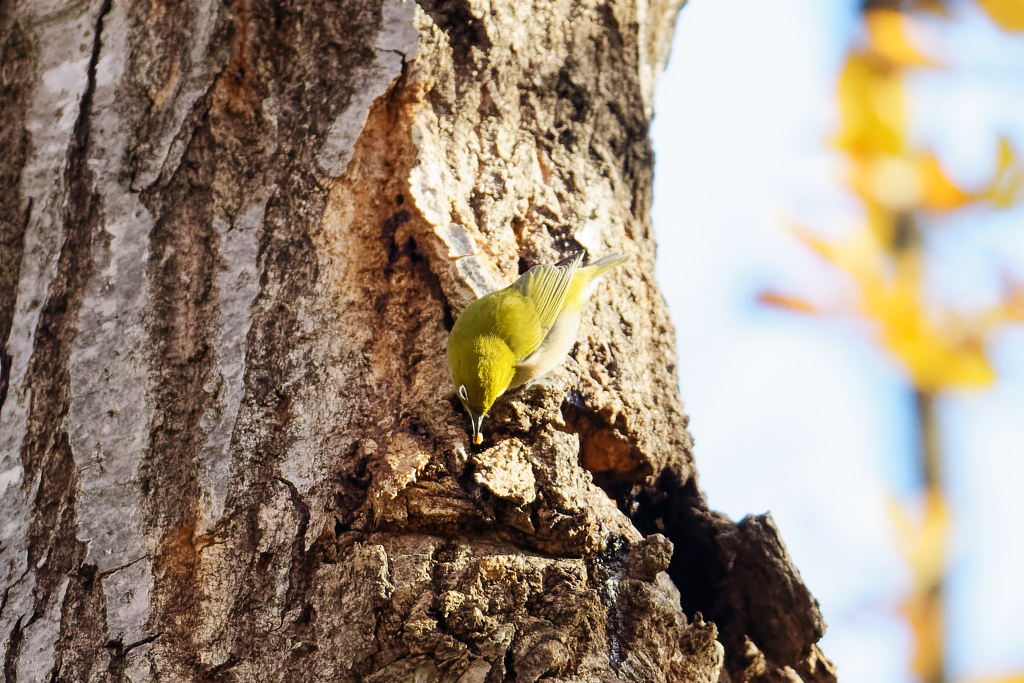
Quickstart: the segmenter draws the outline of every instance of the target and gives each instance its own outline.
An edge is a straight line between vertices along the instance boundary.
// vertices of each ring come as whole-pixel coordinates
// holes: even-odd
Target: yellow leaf
[[[983,199],[1004,209],[1024,198],[1024,170],[1007,141],[1001,140],[997,168],[988,187],[978,193],[962,189],[951,180],[934,154],[926,152],[920,156],[879,154],[854,158],[851,165],[850,186],[869,207],[876,205],[888,212],[902,212],[917,209],[924,209],[934,212],[949,212]]]
[[[989,386],[995,380],[995,373],[985,355],[982,340],[953,316],[949,316],[942,326],[931,318],[920,296],[921,283],[919,275],[907,276],[901,274],[892,282],[862,288],[864,312],[867,318],[879,324],[882,345],[902,363],[915,387],[923,391],[936,392],[951,388],[971,388]]]
[[[1015,675],[1010,675],[1006,677],[986,678],[975,678],[967,679],[966,683],[1024,683],[1024,671]]]
[[[935,392],[951,388],[979,388],[991,385],[995,379],[995,372],[986,358],[981,344],[977,342],[965,344],[959,347],[946,344],[928,331],[923,331],[918,337],[910,336],[888,335],[884,341],[889,350],[903,362],[910,374],[914,385],[921,390]]]
[[[999,303],[983,311],[972,319],[971,324],[972,329],[977,330],[982,334],[987,335],[1008,324],[1024,323],[1024,282],[1017,281],[1013,276],[1004,275],[1003,295]]]
[[[978,199],[980,195],[963,191],[948,178],[935,156],[929,153],[918,157],[907,155],[895,156],[882,154],[858,158],[853,161],[850,182],[851,187],[867,204],[876,204],[888,211],[899,212],[922,208],[937,212],[952,211]]]
[[[995,375],[985,356],[982,342],[951,315],[941,326],[930,316],[922,296],[923,284],[919,250],[909,249],[896,257],[894,273],[888,277],[881,264],[855,277],[860,287],[862,311],[865,317],[878,326],[882,345],[899,360],[909,374],[914,386],[921,390],[935,392],[945,389],[986,386],[994,380]]]
[[[1002,208],[1007,208],[1024,199],[1024,166],[1018,158],[1008,140],[1004,136],[999,142],[997,169],[989,188],[985,191],[984,196],[996,206]]]
[[[872,155],[877,154],[902,155],[907,149],[904,87],[899,72],[868,53],[856,52],[849,56],[839,79],[838,94],[841,125],[835,141],[837,147],[852,155]]]
[[[976,330],[958,316],[948,315],[940,322],[934,319],[922,298],[923,282],[919,248],[911,245],[896,253],[888,252],[872,231],[864,230],[838,244],[827,242],[807,231],[795,228],[797,237],[850,276],[856,286],[859,314],[876,328],[881,345],[901,363],[915,387],[924,391],[937,392],[945,389],[987,386],[995,380],[995,374],[985,355],[983,341],[984,330]]]
[[[979,681],[976,683],[1024,683],[1024,672],[1016,675],[1012,675],[1008,677],[995,679],[987,679],[983,681]]]
[[[838,262],[839,251],[829,242],[819,237],[809,230],[800,225],[792,222],[789,227],[796,237],[807,246],[824,258],[833,262]]]
[[[978,0],[978,3],[994,22],[1006,31],[1024,32],[1024,3],[1019,0]]]
[[[922,502],[923,510],[919,520],[910,510],[895,499],[889,500],[889,512],[898,533],[899,548],[907,560],[912,572],[915,587],[921,587],[932,584],[942,577],[945,571],[945,561],[946,547],[951,516],[942,493],[938,489],[930,488],[924,493]]]
[[[922,179],[912,160],[905,156],[880,155],[854,159],[850,181],[851,188],[867,203],[880,205],[888,211],[905,211],[915,208],[920,204],[923,194]]]
[[[903,67],[926,67],[937,66],[936,62],[918,50],[908,39],[907,30],[912,20],[902,13],[892,10],[871,10],[864,14],[872,51],[892,64]]]
[[[1007,276],[1004,279],[1006,292],[1001,305],[1007,322],[1024,322],[1024,283]]]
[[[779,293],[766,290],[761,292],[757,298],[758,302],[763,304],[796,312],[816,315],[820,313],[817,307],[805,300]]]
[[[933,154],[927,153],[917,161],[917,170],[923,191],[922,202],[923,207],[931,211],[938,212],[952,211],[976,200],[978,196],[962,190],[952,182],[944,172],[937,159]]]

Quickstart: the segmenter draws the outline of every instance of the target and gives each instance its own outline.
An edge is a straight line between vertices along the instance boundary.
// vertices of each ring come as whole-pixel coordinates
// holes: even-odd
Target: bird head
[[[517,360],[505,342],[495,336],[464,334],[457,323],[449,340],[448,349],[448,359],[451,376],[460,400],[470,417],[473,433],[473,442],[479,445],[482,441],[481,423],[493,404],[508,388],[516,372]]]

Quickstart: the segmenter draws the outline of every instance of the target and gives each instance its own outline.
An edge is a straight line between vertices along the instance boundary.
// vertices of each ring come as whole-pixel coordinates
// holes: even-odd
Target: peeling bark
[[[832,681],[835,673],[816,645],[825,625],[768,516],[734,523],[709,510],[700,492],[677,384],[673,330],[656,284],[649,216],[653,158],[647,133],[656,76],[666,62],[679,0],[629,3],[340,0],[329,2],[86,0],[79,2],[0,0],[0,563],[5,681],[237,680],[440,681]],[[619,249],[636,257],[598,287],[569,360],[549,377],[510,394],[495,408],[483,446],[473,447],[443,359],[448,330],[467,302],[530,268],[584,248],[592,258]]]

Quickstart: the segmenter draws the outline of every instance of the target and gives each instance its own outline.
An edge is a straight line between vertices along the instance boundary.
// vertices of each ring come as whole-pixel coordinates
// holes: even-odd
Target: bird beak
[[[482,430],[482,423],[483,417],[482,415],[478,416],[471,412],[469,413],[471,421],[473,433],[473,443],[477,445],[481,444],[483,439]]]

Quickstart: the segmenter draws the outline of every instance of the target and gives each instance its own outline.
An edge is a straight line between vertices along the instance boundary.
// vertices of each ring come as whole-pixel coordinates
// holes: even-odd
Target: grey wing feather
[[[535,266],[525,273],[511,286],[519,291],[523,296],[532,300],[535,305],[541,327],[546,330],[550,329],[561,311],[572,280],[583,259],[583,252],[579,252],[568,264],[562,266],[544,265]]]

